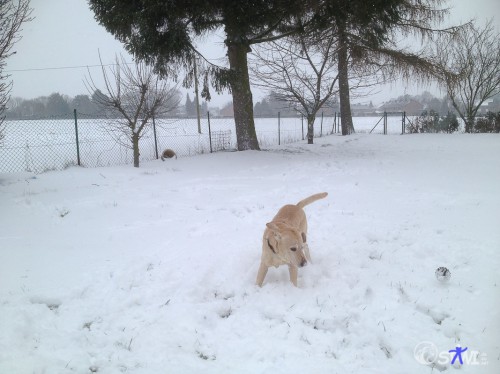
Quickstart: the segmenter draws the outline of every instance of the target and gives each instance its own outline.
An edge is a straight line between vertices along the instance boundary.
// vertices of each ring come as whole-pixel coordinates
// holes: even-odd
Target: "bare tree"
[[[259,46],[255,50],[252,69],[256,85],[272,90],[278,100],[286,102],[307,119],[308,129],[307,134],[308,144],[313,144],[314,130],[314,124],[317,112],[338,92],[335,87],[338,79],[335,60],[331,57],[335,55],[335,38],[332,37],[321,43],[314,44],[307,41],[304,36],[295,36],[282,39]]]
[[[4,131],[3,122],[5,118],[4,112],[7,108],[7,104],[9,100],[12,86],[12,82],[8,80],[9,76],[3,73],[6,65],[6,60],[16,52],[12,50],[14,44],[20,40],[20,33],[22,24],[31,20],[30,16],[32,11],[30,7],[30,0],[0,0],[0,142],[4,136]]]
[[[465,132],[472,132],[476,116],[482,104],[487,100],[500,92],[500,33],[496,32],[492,19],[483,27],[473,24],[459,33],[457,37],[446,40],[441,40],[435,44],[435,54],[438,59],[441,73],[441,79],[453,106],[465,124]]]
[[[100,57],[102,74],[104,82],[104,90],[99,90],[90,73],[86,80],[87,89],[91,95],[96,92],[104,92],[100,94],[94,94],[93,98],[96,102],[105,112],[107,117],[115,119],[108,124],[110,131],[120,143],[132,149],[133,155],[134,167],[139,167],[139,141],[145,133],[152,119],[166,114],[176,109],[180,101],[179,91],[174,87],[170,87],[167,82],[159,77],[154,71],[152,67],[143,62],[129,64],[122,58],[116,57],[116,63],[110,67],[105,68]]]
[[[275,98],[284,102],[307,118],[308,126],[308,143],[313,144],[314,122],[318,111],[338,95],[340,75],[338,68],[339,44],[339,36],[330,29],[324,32],[303,34],[282,39],[259,47],[254,50],[254,56],[251,69],[255,80],[253,84],[270,90]],[[368,68],[348,57],[348,62],[350,66],[350,84],[349,89],[354,97],[368,96],[372,88],[377,85],[382,78],[382,67],[373,65]]]

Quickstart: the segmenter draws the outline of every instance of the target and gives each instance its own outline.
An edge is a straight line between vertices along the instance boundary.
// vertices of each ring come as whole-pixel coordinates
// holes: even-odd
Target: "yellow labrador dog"
[[[273,266],[288,265],[289,269],[290,279],[294,286],[297,286],[298,268],[306,265],[307,261],[311,261],[307,241],[307,220],[303,208],[317,200],[324,198],[329,194],[323,192],[311,196],[301,201],[295,205],[286,205],[281,208],[271,222],[267,223],[263,238],[261,262],[256,281],[257,286],[262,286],[265,277],[269,267]]]

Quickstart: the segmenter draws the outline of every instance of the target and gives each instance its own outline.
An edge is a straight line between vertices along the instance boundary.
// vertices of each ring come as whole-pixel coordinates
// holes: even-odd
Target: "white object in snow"
[[[451,273],[448,268],[444,267],[440,267],[436,269],[435,274],[436,277],[438,281],[442,282],[446,282],[450,279],[451,275]]]

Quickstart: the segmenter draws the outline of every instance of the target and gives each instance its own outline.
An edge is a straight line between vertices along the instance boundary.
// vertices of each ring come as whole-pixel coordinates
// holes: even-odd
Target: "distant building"
[[[371,102],[368,104],[351,104],[351,112],[353,116],[372,116],[377,115],[376,110],[376,109]]]
[[[497,95],[497,96],[493,98],[493,100],[487,102],[482,104],[479,110],[480,115],[481,114],[486,114],[487,112],[491,112],[496,113],[500,111],[500,95]]]
[[[234,115],[233,103],[232,102],[228,102],[223,108],[221,108],[219,112],[219,116],[224,117],[233,117]]]
[[[220,108],[216,106],[211,106],[207,108],[207,110],[209,113],[211,117],[216,117],[220,116]]]

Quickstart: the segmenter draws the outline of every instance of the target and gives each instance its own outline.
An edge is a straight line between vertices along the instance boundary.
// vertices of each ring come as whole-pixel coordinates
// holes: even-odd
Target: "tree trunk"
[[[473,129],[475,120],[475,116],[471,113],[471,111],[470,107],[464,109],[464,108],[460,106],[453,95],[454,94],[449,94],[450,100],[451,98],[452,105],[459,116],[464,122],[464,131],[467,133],[471,133]]]
[[[139,167],[139,158],[140,154],[139,149],[139,137],[138,135],[134,133],[132,136],[133,155],[134,167]]]
[[[232,75],[230,79],[230,83],[232,94],[235,125],[236,129],[237,147],[239,151],[246,150],[260,150],[257,138],[253,114],[253,102],[248,72],[248,66],[247,55],[250,50],[249,45],[239,42],[235,42],[237,37],[232,38],[229,34],[226,42],[228,50],[228,57]]]
[[[348,51],[346,35],[340,31],[339,36],[339,43],[340,47],[338,53],[339,90],[340,111],[342,131],[342,135],[348,135],[352,133],[354,129],[353,126],[350,102],[350,97],[348,63]]]
[[[475,118],[469,115],[466,117],[465,124],[465,132],[468,133],[472,133],[472,131],[474,127],[474,120]]]
[[[314,129],[315,115],[308,115],[307,117],[308,129],[307,134],[308,144],[313,144],[314,134]]]
[[[468,133],[472,133],[474,128],[475,118],[477,114],[477,109],[476,111],[474,107],[479,108],[480,104],[479,103],[477,104],[472,101],[468,103],[466,110],[465,132]]]

